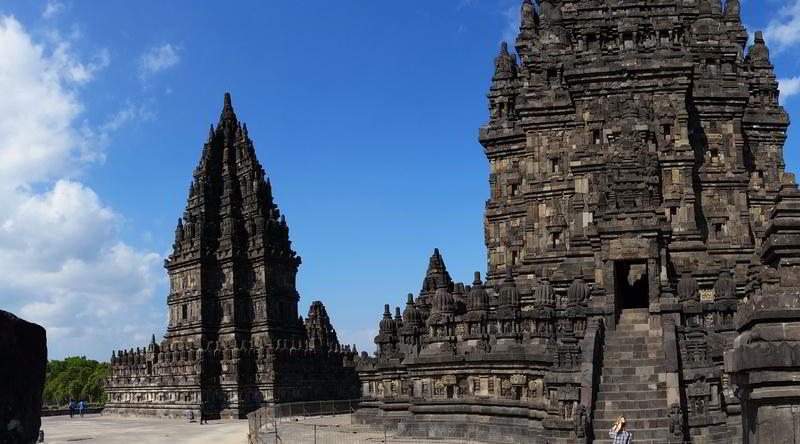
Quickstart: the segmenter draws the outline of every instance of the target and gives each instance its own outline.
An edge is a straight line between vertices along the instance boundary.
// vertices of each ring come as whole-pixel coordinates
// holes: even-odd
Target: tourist
[[[202,401],[200,405],[200,424],[208,424],[207,420],[206,403],[205,401]]]
[[[620,416],[612,427],[609,431],[609,437],[613,440],[613,444],[632,444],[632,434],[624,430],[626,423],[624,416]]]
[[[72,418],[74,414],[75,405],[73,401],[71,399],[68,404],[68,406],[70,418]]]

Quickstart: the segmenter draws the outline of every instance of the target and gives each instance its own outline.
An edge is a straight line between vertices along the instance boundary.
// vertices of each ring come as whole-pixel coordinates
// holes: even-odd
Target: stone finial
[[[407,302],[406,307],[403,313],[403,323],[406,325],[418,325],[422,324],[422,319],[421,314],[414,305],[413,294],[409,293]]]
[[[538,23],[538,15],[534,6],[532,0],[524,0],[521,7],[520,16],[520,30],[528,30],[532,29],[536,27]]]
[[[384,304],[384,310],[383,317],[379,324],[379,331],[382,333],[389,333],[394,331],[396,326],[391,314],[389,304]]]
[[[740,21],[740,12],[741,6],[739,0],[727,0],[725,5],[724,18],[727,20],[735,20]]]
[[[222,112],[220,116],[218,127],[223,127],[224,131],[228,132],[232,129],[236,129],[238,127],[238,123],[232,106],[230,93],[226,92],[224,96],[224,103]],[[225,137],[228,139],[229,135]]]
[[[495,59],[495,71],[493,79],[496,80],[500,80],[513,78],[516,74],[516,57],[508,52],[508,44],[502,41],[499,54]]]
[[[452,281],[448,272],[447,271],[443,258],[437,248],[435,248],[433,253],[429,260],[429,263],[420,293],[421,296],[434,293],[439,286],[444,284],[448,289]]]
[[[754,42],[749,48],[746,59],[752,63],[769,63],[769,50],[764,40],[762,31],[755,31]]]
[[[484,310],[489,308],[489,298],[488,294],[485,290],[480,279],[480,273],[475,271],[475,279],[468,295],[467,306],[468,310]]]
[[[511,267],[509,265],[506,269],[506,276],[499,293],[499,302],[501,306],[514,306],[518,304],[519,298]]]
[[[444,282],[440,282],[433,299],[433,311],[443,313],[449,313],[455,311],[455,302],[453,296],[448,290],[448,286]]]

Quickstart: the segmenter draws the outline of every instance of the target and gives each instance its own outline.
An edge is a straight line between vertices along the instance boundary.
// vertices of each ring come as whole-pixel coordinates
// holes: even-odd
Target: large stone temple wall
[[[488,96],[490,122],[480,129],[480,139],[489,163],[489,198],[485,210],[486,278],[467,285],[452,281],[438,250],[433,253],[420,293],[393,316],[387,305],[379,327],[377,358],[357,363],[365,401],[358,415],[361,420],[394,424],[413,435],[423,420],[429,430],[448,427],[448,421],[467,421],[480,433],[524,437],[535,442],[570,443],[605,439],[614,417],[626,414],[636,442],[763,443],[797,426],[800,355],[794,353],[799,285],[796,276],[800,250],[800,207],[794,176],[784,171],[783,150],[789,118],[778,102],[778,87],[764,39],[759,31],[749,49],[736,0],[619,0],[538,0],[523,0],[515,55],[502,44]],[[791,319],[788,331],[778,326]]]
[[[170,282],[170,292],[167,298],[169,319],[166,334],[160,344],[153,338],[148,347],[112,352],[112,374],[107,383],[108,401],[105,414],[181,416],[192,410],[197,415],[202,404],[212,417],[241,417],[261,406],[279,402],[353,398],[355,347],[340,345],[324,306],[318,301],[312,304],[305,320],[297,315],[299,295],[295,286],[296,273],[301,260],[291,248],[286,221],[273,200],[271,185],[255,155],[255,149],[246,126],[237,121],[228,93],[217,128],[212,127],[190,186],[186,209],[176,228],[173,252],[165,262]]]

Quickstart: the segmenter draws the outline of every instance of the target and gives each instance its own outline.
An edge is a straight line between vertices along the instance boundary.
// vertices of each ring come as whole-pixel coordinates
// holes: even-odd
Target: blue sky
[[[166,324],[166,275],[162,265],[210,124],[217,122],[224,92],[231,91],[237,116],[248,124],[259,158],[272,181],[276,201],[287,218],[294,247],[304,260],[298,275],[301,314],[313,300],[323,300],[342,341],[370,351],[384,302],[401,305],[407,292],[418,292],[430,253],[438,246],[454,279],[469,282],[473,270],[485,271],[482,212],[488,193],[488,164],[477,141],[478,127],[487,120],[486,94],[499,41],[514,37],[520,0],[289,2],[242,2],[223,8],[219,2],[143,2],[11,1],[0,6],[0,91],[0,136],[0,202],[6,210],[0,216],[0,307],[48,327],[50,358],[79,355],[106,360],[113,349],[143,346],[151,334],[162,335]],[[800,0],[744,0],[742,17],[750,32],[764,28],[789,115],[800,107]],[[785,151],[789,170],[797,170],[796,128],[791,128]]]

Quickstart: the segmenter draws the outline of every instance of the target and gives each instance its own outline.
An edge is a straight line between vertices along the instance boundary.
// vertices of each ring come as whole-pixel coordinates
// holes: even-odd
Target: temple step
[[[608,431],[619,416],[625,416],[627,421],[626,430],[633,434],[634,442],[641,443],[662,443],[666,441],[670,420],[667,402],[666,385],[662,376],[665,370],[663,339],[660,335],[650,335],[649,314],[647,309],[623,310],[615,330],[606,332],[603,350],[603,367],[595,405],[593,426],[595,443],[612,443],[608,436]]]

